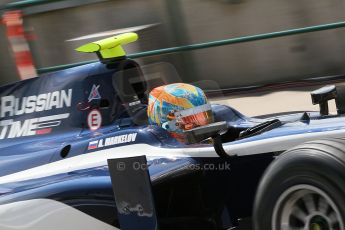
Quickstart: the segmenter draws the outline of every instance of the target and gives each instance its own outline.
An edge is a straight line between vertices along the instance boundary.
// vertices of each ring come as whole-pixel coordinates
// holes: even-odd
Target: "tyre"
[[[262,178],[257,191],[254,205],[253,216],[254,230],[345,230],[345,140],[341,139],[330,139],[309,142],[296,147],[283,153],[275,160],[271,164],[267,169]]]

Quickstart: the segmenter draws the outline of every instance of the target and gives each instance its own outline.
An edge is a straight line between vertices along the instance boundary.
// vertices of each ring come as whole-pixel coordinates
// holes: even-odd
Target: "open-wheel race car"
[[[137,34],[130,33],[87,44],[79,48],[81,52],[96,52],[100,58],[100,62],[46,74],[39,77],[7,85],[0,88],[0,229],[11,230],[84,229],[88,230],[191,229],[238,229],[243,218],[252,217],[254,228],[258,230],[345,230],[345,139],[345,88],[341,86],[328,86],[312,92],[312,103],[320,105],[320,111],[310,111],[281,114],[270,114],[260,117],[247,117],[229,106],[212,104],[211,108],[214,119],[212,123],[186,130],[183,134],[185,142],[174,139],[167,130],[160,126],[149,124],[147,113],[148,94],[152,88],[175,81],[173,68],[169,65],[161,64],[142,67],[136,62],[126,57],[121,45],[137,40]],[[336,100],[338,114],[328,114],[328,100]]]

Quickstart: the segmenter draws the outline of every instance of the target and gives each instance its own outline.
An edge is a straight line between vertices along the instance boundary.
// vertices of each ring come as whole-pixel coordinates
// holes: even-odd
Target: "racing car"
[[[149,90],[171,78],[161,73],[162,68],[174,73],[169,65],[155,65],[147,68],[128,58],[122,46],[138,39],[136,33],[128,33],[86,44],[76,50],[82,52],[98,54],[100,62],[59,71],[0,87],[0,229],[9,230],[83,229],[87,230],[182,229],[196,230],[209,229],[215,230],[240,229],[243,218],[252,217],[253,228],[257,230],[345,230],[345,88],[341,86],[327,86],[311,92],[312,103],[320,105],[320,111],[306,111],[281,114],[270,114],[260,117],[248,117],[229,106],[212,104],[213,123],[185,131],[186,144],[175,140],[164,128],[149,124],[146,111]],[[335,99],[337,107],[337,114],[329,114],[328,101]]]

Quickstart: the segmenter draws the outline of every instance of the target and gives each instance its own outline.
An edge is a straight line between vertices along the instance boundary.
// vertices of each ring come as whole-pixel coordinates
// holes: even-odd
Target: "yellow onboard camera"
[[[135,33],[126,33],[124,34],[123,34],[107,38],[97,41],[86,44],[76,49],[76,51],[80,52],[89,53],[96,53],[102,61],[107,61],[116,58],[126,57],[126,53],[122,46],[132,42],[134,42],[138,39],[138,35]]]

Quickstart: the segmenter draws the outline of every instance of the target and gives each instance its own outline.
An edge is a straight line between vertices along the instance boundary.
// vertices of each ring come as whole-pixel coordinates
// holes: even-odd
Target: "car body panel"
[[[74,229],[85,225],[87,229],[118,229],[119,225],[116,215],[116,207],[107,160],[125,158],[145,155],[148,161],[148,169],[155,195],[165,197],[165,192],[160,185],[165,185],[172,189],[177,182],[187,180],[181,183],[190,189],[195,189],[194,181],[201,181],[203,186],[214,183],[218,180],[231,180],[216,188],[225,194],[230,188],[230,193],[237,194],[228,197],[230,203],[236,203],[234,197],[242,195],[232,187],[232,183],[238,183],[247,189],[250,195],[255,190],[255,186],[262,173],[275,156],[286,150],[304,142],[316,139],[341,137],[345,136],[345,117],[341,115],[322,116],[317,112],[294,113],[278,116],[273,114],[260,118],[247,117],[229,106],[219,105],[211,105],[216,121],[226,121],[230,129],[224,136],[223,146],[230,158],[225,160],[218,156],[212,144],[207,142],[189,145],[179,142],[172,138],[166,130],[144,122],[136,123],[125,109],[125,103],[121,100],[129,95],[121,95],[117,79],[122,77],[116,73],[124,67],[120,64],[108,65],[97,63],[48,74],[39,78],[32,79],[5,86],[0,88],[1,108],[0,131],[0,227],[7,229],[44,229],[48,225],[61,221],[66,215],[76,218],[67,218],[64,229]],[[244,130],[274,119],[279,119],[283,125],[253,136],[245,137],[238,135]],[[88,117],[93,109],[100,111],[102,118],[101,127],[93,131],[88,124]],[[217,196],[205,186],[203,192],[214,204],[219,201],[213,201]],[[240,175],[245,178],[250,186],[242,185],[237,180]],[[146,107],[142,106],[135,112],[145,117]],[[19,221],[21,213],[33,209],[32,213]],[[17,124],[17,128],[7,127],[9,121]],[[217,165],[211,170],[205,170],[205,165]],[[27,100],[22,112],[18,110]],[[161,216],[164,208],[158,207]],[[231,170],[226,169],[229,162]],[[50,98],[55,93],[55,100]],[[46,120],[38,121],[47,116]],[[223,164],[220,171],[219,163]],[[241,191],[243,196],[248,193]],[[49,105],[48,100],[55,106]],[[33,122],[24,123],[29,120]]]

